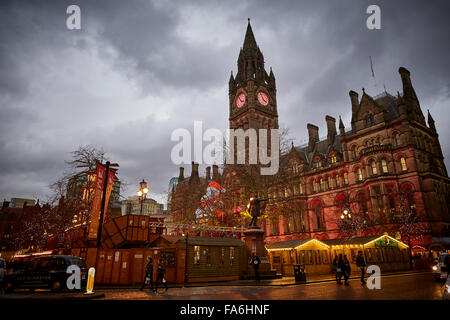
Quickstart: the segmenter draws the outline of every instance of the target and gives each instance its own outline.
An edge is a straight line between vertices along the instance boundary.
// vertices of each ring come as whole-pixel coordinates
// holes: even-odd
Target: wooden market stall
[[[315,275],[330,274],[332,261],[335,256],[341,254],[346,254],[351,264],[352,270],[358,270],[356,263],[356,258],[358,251],[362,251],[367,265],[374,264],[380,266],[382,272],[390,271],[405,270],[409,268],[408,247],[407,245],[387,235],[377,235],[375,236],[320,240],[314,239],[302,239],[285,241],[267,244],[266,247],[268,251],[272,268],[276,269],[278,274],[285,276],[293,276],[294,272],[294,264],[301,264],[305,265],[305,270],[307,274]]]
[[[277,270],[277,274],[280,274],[284,276],[294,276],[294,264],[301,264],[305,265],[305,270],[307,274],[324,274],[329,272],[330,268],[330,255],[329,246],[316,239],[298,239],[267,244],[266,247],[268,251],[272,268]]]

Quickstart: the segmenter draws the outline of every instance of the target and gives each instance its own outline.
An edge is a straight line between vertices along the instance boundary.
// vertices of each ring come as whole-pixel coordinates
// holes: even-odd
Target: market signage
[[[387,237],[383,237],[382,239],[377,240],[374,242],[375,248],[398,248],[398,242],[391,239]]]
[[[105,174],[106,168],[98,162],[97,168],[95,184],[94,189],[94,196],[92,204],[90,221],[89,228],[88,239],[97,239],[97,235],[99,223],[99,217],[101,208],[101,204]]]

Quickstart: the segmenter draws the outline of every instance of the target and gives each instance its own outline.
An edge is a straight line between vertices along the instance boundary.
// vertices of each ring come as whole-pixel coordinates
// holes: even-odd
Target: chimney
[[[185,168],[181,167],[179,169],[179,174],[178,181],[180,182],[184,180],[184,169]]]
[[[211,167],[207,166],[209,167],[206,167],[206,179],[208,182],[211,178],[210,171],[211,173]]]
[[[198,168],[199,164],[194,162],[193,160],[192,165],[191,177],[194,176],[198,177]]]
[[[214,165],[212,166],[213,170],[213,174],[212,179],[217,182],[218,181],[220,177],[219,176],[218,166],[216,165]]]
[[[327,114],[325,118],[327,125],[327,138],[328,144],[329,146],[333,144],[334,143],[334,139],[337,134],[336,127],[336,119],[328,115]]]
[[[410,71],[403,67],[400,67],[398,71],[400,73],[403,87],[403,96],[404,98],[417,99],[410,77]]]
[[[192,161],[192,166],[191,175],[189,179],[189,183],[199,183],[200,181],[198,172],[198,168],[199,164]]]
[[[10,202],[5,200],[3,201],[2,210],[9,207]]]
[[[352,113],[358,112],[357,111],[359,107],[359,104],[358,93],[354,92],[356,91],[351,90],[350,92],[349,90],[349,95],[351,100],[352,108]]]
[[[311,152],[313,151],[316,143],[317,142],[319,141],[319,128],[316,126],[312,124],[308,123],[307,126],[308,133],[309,139],[308,147],[308,151]]]

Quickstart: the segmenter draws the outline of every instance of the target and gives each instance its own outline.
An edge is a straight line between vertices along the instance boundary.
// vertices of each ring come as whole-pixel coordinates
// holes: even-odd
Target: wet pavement
[[[351,300],[442,300],[441,288],[443,284],[436,281],[429,272],[426,273],[419,273],[387,275],[381,277],[381,289],[370,290],[356,279],[350,280],[348,285],[339,285],[335,282],[330,281],[286,286],[242,286],[214,286],[200,287],[170,288],[166,293],[162,288],[160,293],[154,293],[149,290],[140,291],[139,289],[105,289],[97,291],[106,294],[103,299],[138,300],[297,300],[334,300],[338,299]]]
[[[88,296],[81,293],[56,293],[40,290],[33,293],[26,291],[20,291],[10,294],[0,295],[0,299],[45,299],[60,299],[75,300],[92,299],[115,300],[337,300],[441,300],[443,283],[437,282],[429,271],[386,275],[381,275],[381,289],[371,290],[361,284],[356,276],[350,280],[348,285],[339,285],[328,276],[311,280],[306,284],[296,284],[293,278],[286,278],[256,282],[251,280],[210,284],[192,284],[188,287],[171,287],[166,293],[163,288],[154,294],[149,288],[141,292],[138,288],[96,287],[94,295]]]

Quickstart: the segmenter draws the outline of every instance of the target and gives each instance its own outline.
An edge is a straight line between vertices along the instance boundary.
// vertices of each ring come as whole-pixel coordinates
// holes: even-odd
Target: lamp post
[[[146,195],[149,191],[147,184],[144,179],[140,182],[140,188],[137,192],[138,198],[139,196],[140,206],[140,215],[142,215],[143,203],[146,198]]]

